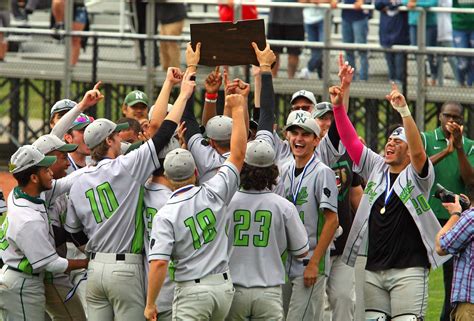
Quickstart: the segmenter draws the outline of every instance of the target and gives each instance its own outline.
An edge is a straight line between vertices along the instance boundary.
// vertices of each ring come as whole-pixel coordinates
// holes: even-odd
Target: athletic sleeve
[[[148,140],[137,149],[125,155],[117,157],[118,162],[119,161],[123,171],[128,173],[141,185],[145,184],[146,180],[149,178],[153,171],[160,168],[160,164],[158,160],[157,152],[154,143],[150,140]]]
[[[440,237],[440,247],[446,252],[450,254],[458,254],[464,250],[468,245],[472,244],[474,237],[474,213],[471,208],[471,212],[464,213],[456,223],[453,227]]]
[[[271,72],[264,72],[261,76],[262,80],[261,97],[261,108],[259,117],[258,130],[265,130],[271,132],[273,129],[273,125],[275,121],[274,113],[275,105],[274,88],[273,90],[272,76]]]
[[[194,112],[194,93],[193,93],[186,103],[182,118],[186,125],[185,139],[189,146],[189,142],[191,138],[195,135],[202,132],[200,130],[199,124],[196,119]]]
[[[64,227],[65,230],[70,233],[77,233],[83,230],[83,226],[81,221],[77,215],[77,212],[76,212],[74,203],[73,203],[71,199],[68,203],[67,214],[66,212]]]
[[[56,136],[63,141],[64,137],[64,136],[67,132],[72,126],[76,118],[81,114],[81,110],[79,109],[78,105],[76,105],[59,119],[59,120],[51,131],[51,134]]]
[[[240,182],[240,177],[239,172],[235,166],[230,162],[226,161],[218,171],[216,175],[210,179],[210,180],[203,184],[203,186],[206,190],[207,194],[211,201],[216,198],[220,199],[227,205],[229,204],[233,196],[238,189]]]
[[[298,211],[294,205],[287,201],[288,205],[287,209],[285,212],[285,226],[287,241],[287,247],[288,251],[291,255],[296,256],[303,254],[309,250],[309,241],[306,230],[299,216]]]
[[[22,251],[35,272],[41,270],[44,266],[58,258],[56,250],[49,240],[49,228],[47,222],[40,220],[35,220],[25,223],[19,231],[16,241],[17,245]]]
[[[153,220],[151,233],[149,254],[148,261],[159,260],[164,260],[169,261],[172,253],[175,240],[174,238],[173,227],[172,222],[162,216],[161,210],[154,216]]]
[[[319,209],[327,209],[336,213],[337,213],[337,203],[338,191],[335,174],[333,170],[326,166],[320,166],[316,169],[318,174],[315,179],[315,196],[317,200],[319,205]]]
[[[381,167],[384,163],[383,157],[364,146],[361,156],[359,166],[354,161],[353,167],[353,171],[361,176],[365,180],[367,180],[371,173],[375,170],[377,166]]]
[[[222,166],[224,159],[216,150],[207,144],[201,133],[193,135],[188,142],[188,148],[192,155],[195,161],[199,176],[201,177],[209,172],[214,170]]]

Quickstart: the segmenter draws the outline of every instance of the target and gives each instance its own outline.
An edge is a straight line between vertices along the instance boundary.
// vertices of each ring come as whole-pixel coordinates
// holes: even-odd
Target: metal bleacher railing
[[[85,32],[72,31],[72,6],[66,6],[65,31],[52,31],[45,18],[39,23],[32,22],[29,29],[19,27],[0,28],[0,32],[6,32],[11,40],[17,40],[23,48],[44,45],[52,46],[50,36],[56,34],[64,37],[63,43],[55,43],[54,51],[38,51],[34,49],[16,54],[7,55],[6,62],[0,65],[0,73],[6,80],[0,83],[0,88],[9,84],[11,89],[6,97],[0,97],[0,105],[10,101],[9,114],[11,123],[0,126],[0,134],[9,133],[9,142],[26,143],[47,129],[46,111],[56,99],[66,97],[78,99],[88,85],[98,79],[105,83],[106,98],[103,116],[114,118],[114,110],[118,110],[127,88],[140,86],[153,98],[164,77],[164,72],[155,68],[154,61],[155,46],[151,45],[162,40],[178,41],[184,45],[190,38],[188,26],[181,36],[156,35],[154,10],[155,2],[164,2],[148,0],[147,30],[146,34],[133,33],[128,23],[130,13],[125,0],[86,0],[92,21],[91,31]],[[383,115],[391,110],[382,100],[388,88],[388,80],[383,53],[387,51],[404,52],[413,57],[408,63],[408,76],[406,82],[406,95],[415,107],[416,122],[423,130],[427,121],[435,116],[440,103],[449,100],[455,100],[468,105],[468,129],[474,131],[474,113],[472,104],[474,100],[474,89],[459,87],[452,81],[443,87],[426,85],[426,54],[432,54],[474,57],[474,49],[426,47],[426,12],[461,12],[474,15],[474,9],[432,8],[426,9],[418,8],[412,9],[420,12],[418,28],[418,46],[394,46],[388,49],[378,45],[378,33],[371,31],[368,44],[349,44],[341,42],[340,32],[333,31],[333,26],[340,23],[340,9],[353,9],[352,5],[339,4],[337,9],[331,9],[327,3],[319,5],[293,2],[247,1],[233,0],[237,16],[241,6],[247,4],[257,5],[261,17],[265,18],[270,7],[304,7],[318,6],[326,11],[324,22],[326,33],[323,42],[268,40],[271,45],[284,45],[288,47],[323,48],[323,79],[314,78],[307,80],[293,79],[289,81],[281,71],[278,78],[274,79],[275,91],[282,106],[281,115],[287,105],[288,95],[301,88],[309,89],[324,100],[328,99],[327,88],[337,81],[337,65],[334,58],[341,51],[349,49],[370,51],[371,59],[371,71],[375,76],[367,82],[354,82],[351,91],[352,103],[359,111],[352,115],[364,125],[366,139],[370,145],[377,144],[379,135],[392,119]],[[167,0],[166,3],[185,3],[188,7],[188,18],[186,23],[218,21],[217,5],[226,1],[184,0]],[[42,80],[45,87],[33,89],[43,95],[43,113],[45,120],[39,128],[30,128],[28,112],[29,106],[27,87],[34,85],[32,80]],[[88,37],[90,48],[75,68],[69,65],[72,36]],[[144,40],[146,44],[146,68],[137,67],[134,45],[135,40]],[[309,53],[305,51],[301,58],[300,67],[308,59]],[[369,28],[377,30],[379,20],[373,19]],[[374,5],[363,5],[364,10],[374,10]],[[202,80],[208,69],[200,67]],[[403,6],[399,10],[409,10]],[[16,121],[24,123],[21,127]]]

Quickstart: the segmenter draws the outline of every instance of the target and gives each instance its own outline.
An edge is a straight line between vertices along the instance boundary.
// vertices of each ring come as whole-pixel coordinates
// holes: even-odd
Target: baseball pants
[[[234,296],[231,307],[226,319],[228,321],[235,321],[240,320],[244,321],[249,320],[283,320],[282,293],[280,286],[270,287],[259,287],[247,288],[236,285]]]
[[[77,295],[74,295],[69,301],[65,303],[64,300],[69,292],[70,288],[59,285],[51,284],[45,284],[46,310],[50,317],[52,321],[86,321],[85,313],[80,300]]]
[[[293,321],[324,321],[324,296],[326,289],[326,281],[327,277],[321,274],[314,285],[310,287],[305,287],[303,276],[295,278],[291,280],[291,297],[289,303],[289,307],[288,314],[286,319]]]
[[[43,274],[36,276],[26,274],[9,269],[5,264],[0,271],[0,299],[1,321],[22,321],[27,320],[44,321],[45,313],[45,300],[43,278]]]
[[[172,310],[168,310],[166,311],[160,312],[160,311],[158,312],[157,321],[172,321]]]
[[[144,271],[142,255],[137,254],[94,253],[91,257],[88,268],[88,280],[86,288],[87,309],[88,313],[88,321],[127,321],[132,320],[136,321],[145,320],[143,314],[145,306]]]
[[[365,321],[365,303],[364,298],[365,276],[365,268],[367,260],[367,256],[361,256],[359,255],[356,260],[355,267],[355,285],[356,301],[355,316],[354,321]]]
[[[412,314],[418,317],[425,316],[426,309],[428,301],[428,269],[420,267],[397,269],[390,269],[376,272],[370,271],[366,271],[366,280],[364,293],[365,297],[365,305],[366,311],[373,310],[385,313],[393,318],[403,314]]]
[[[326,317],[325,320],[339,321],[354,320],[355,304],[355,269],[343,263],[340,256],[331,256],[331,265],[330,274],[327,280],[326,292],[329,308],[329,317]]]
[[[173,321],[193,320],[200,321],[204,320],[215,321],[220,321],[224,320],[231,306],[234,294],[234,289],[229,272],[210,275],[203,278],[196,280],[181,282],[176,282],[175,293],[173,303]]]

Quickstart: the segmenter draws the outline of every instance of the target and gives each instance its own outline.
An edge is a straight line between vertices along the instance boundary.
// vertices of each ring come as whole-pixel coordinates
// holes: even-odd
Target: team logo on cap
[[[8,167],[10,172],[11,172],[16,169],[17,166],[15,164],[11,163],[9,163]]]
[[[295,122],[298,123],[305,123],[307,119],[307,117],[302,113],[297,113],[295,116]]]
[[[397,128],[392,132],[392,136],[401,136],[399,135],[403,134],[403,128],[399,127]]]
[[[141,92],[135,92],[135,99],[140,99],[141,101],[144,97],[143,98],[143,93]]]

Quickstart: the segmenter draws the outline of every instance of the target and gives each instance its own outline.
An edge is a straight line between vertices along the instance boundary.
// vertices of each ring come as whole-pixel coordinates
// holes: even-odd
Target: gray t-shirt
[[[227,206],[238,188],[240,179],[239,172],[231,162],[225,162],[216,175],[201,186],[188,185],[174,192],[170,199],[154,218],[150,244],[149,260],[173,260],[175,270],[175,281],[188,281],[202,278],[208,275],[226,272],[228,268],[227,237],[225,230]]]

